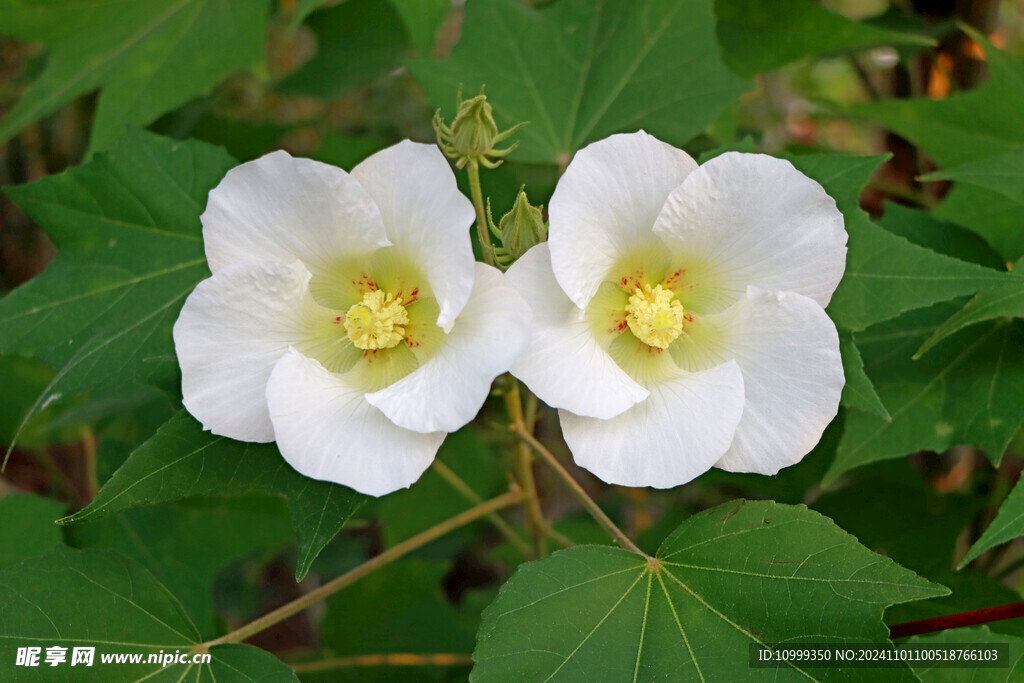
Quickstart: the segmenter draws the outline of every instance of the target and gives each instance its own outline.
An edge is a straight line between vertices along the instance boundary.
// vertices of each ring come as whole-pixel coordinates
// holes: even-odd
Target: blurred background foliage
[[[532,3],[540,13],[509,0],[232,0],[170,3],[0,0],[0,186],[22,185],[79,165],[115,145],[131,125],[173,138],[205,140],[243,162],[277,148],[349,169],[369,154],[401,139],[432,141],[431,116],[438,107],[450,119],[458,85],[471,95],[484,84],[501,128],[528,118],[520,149],[482,180],[497,217],[505,212],[524,183],[533,202],[545,205],[572,150],[612,132],[643,127],[699,157],[726,148],[789,154],[881,155],[846,198],[888,231],[937,252],[1002,271],[1024,252],[1024,201],[972,173],[967,163],[1024,145],[1024,0],[730,0],[654,3],[693,12],[693,26],[652,47],[656,54],[603,99],[610,76],[638,54],[635,42],[609,43],[583,53],[566,27],[588,19],[599,3],[580,0]],[[55,528],[51,520],[86,506],[133,449],[173,415],[178,401],[173,386],[99,390],[36,404],[54,378],[54,369],[36,358],[0,355],[0,444],[18,443],[0,479],[0,569],[59,545],[115,549],[141,562],[181,600],[204,638],[251,619],[470,505],[433,469],[414,488],[365,505],[316,559],[298,557],[288,519],[299,514],[282,483],[281,498],[254,493],[234,498],[197,497],[126,511],[68,528]],[[961,444],[953,425],[931,437],[931,451],[901,422],[883,437],[895,452],[863,456],[858,437],[917,407],[905,392],[930,389],[951,363],[947,354],[911,382],[892,357],[893,340],[909,327],[905,315],[844,337],[869,378],[804,462],[770,478],[715,471],[670,492],[609,487],[574,467],[577,478],[648,552],[692,513],[740,497],[809,504],[873,549],[954,590],[951,596],[889,609],[889,623],[1020,600],[1024,548],[1013,526],[954,571],[996,516],[1021,472],[1024,440],[1018,432],[1004,453]],[[457,532],[250,641],[293,663],[308,680],[389,680],[397,665],[411,665],[403,680],[464,680],[480,613],[524,556],[483,520]],[[513,437],[491,426],[504,418],[490,403],[480,420],[447,440],[439,459],[484,499],[504,491]],[[6,196],[0,198],[0,287],[9,291],[43,271],[55,254],[47,235]],[[573,542],[606,542],[605,535],[540,467],[537,473],[545,515]],[[593,57],[594,73],[582,71],[579,90],[543,82],[531,93],[515,69],[553,79],[546,62]],[[938,299],[893,308],[919,318],[929,333],[967,300],[921,309]],[[553,412],[541,407],[537,431],[570,464]],[[1024,626],[1010,620],[993,624],[992,631],[1024,637]],[[976,391],[968,379],[952,388],[952,401]],[[909,357],[928,337],[928,333],[901,341]],[[627,6],[604,5],[606,26]],[[976,364],[1002,356],[984,346]],[[341,657],[326,673],[313,661]],[[294,582],[297,564],[310,570],[301,583]],[[1024,348],[1018,335],[1005,348]]]

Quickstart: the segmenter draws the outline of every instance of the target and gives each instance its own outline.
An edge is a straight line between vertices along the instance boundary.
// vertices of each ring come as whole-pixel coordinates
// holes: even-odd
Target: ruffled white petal
[[[233,264],[218,270],[209,278],[199,283],[187,299],[172,331],[182,374],[183,403],[188,411],[213,433],[244,441],[265,442],[275,440],[266,404],[265,387],[272,369],[289,347],[301,340],[301,313],[310,275],[300,262],[287,263],[271,262]]]
[[[525,348],[529,334],[531,313],[528,306],[500,272],[484,264],[476,263],[475,281],[471,296],[439,350],[417,370],[386,388],[366,396],[367,401],[378,408],[397,425],[417,432],[454,431],[471,422],[488,396],[493,378],[509,369]]]
[[[825,307],[844,273],[847,235],[842,216],[835,203],[818,183],[799,172],[789,163],[763,154],[726,153],[705,163],[669,195],[653,229],[668,244],[684,267],[690,258],[713,277],[699,285],[723,289],[729,302],[743,297],[748,284],[772,291],[793,291],[810,297]]]
[[[381,212],[387,236],[397,248],[421,268],[440,306],[437,324],[447,332],[451,330],[455,320],[469,299],[473,286],[473,268],[474,258],[467,232],[475,217],[473,206],[459,191],[451,168],[437,147],[406,140],[372,155],[353,169],[352,174],[373,198]]]
[[[578,416],[565,410],[559,411],[563,435],[577,463],[608,483],[629,486],[668,488],[687,483],[713,466],[728,449],[743,411],[744,385],[740,370],[735,362],[730,362],[696,373],[679,372],[675,377],[652,386],[647,399],[614,418],[606,420]]]
[[[769,475],[797,462],[815,447],[826,427],[836,415],[844,382],[838,335],[834,324],[821,307],[811,299],[795,293],[775,293],[750,287],[747,296],[716,318],[715,324],[720,334],[720,352],[736,360],[743,373],[746,402],[734,441],[717,466],[731,471],[754,472]]]
[[[297,258],[311,269],[328,268],[339,258],[359,258],[389,244],[378,207],[357,180],[339,168],[311,160],[294,158],[281,150],[233,168],[210,194],[206,210],[201,216],[207,259],[212,272],[232,263],[274,260],[289,262]]]
[[[313,478],[342,484],[367,495],[380,496],[409,486],[417,480],[432,461],[445,436],[442,432],[423,434],[402,429],[366,401],[363,393],[345,383],[343,377],[329,372],[316,362],[291,348],[274,367],[267,385],[266,394],[278,446],[285,460],[300,473]]]
[[[658,241],[651,230],[666,198],[698,165],[685,153],[641,131],[633,134],[619,134],[591,144],[577,153],[558,183],[549,205],[550,228],[549,241],[555,277],[570,299],[583,311],[618,260],[632,251]]]
[[[524,382],[542,400],[550,406],[566,409],[577,415],[605,419],[619,415],[648,396],[648,391],[627,375],[597,342],[588,321],[581,320],[576,307],[566,296],[556,281],[551,266],[550,253],[546,242],[529,249],[507,272],[507,278],[533,310],[532,332],[528,348],[512,368],[511,373]]]

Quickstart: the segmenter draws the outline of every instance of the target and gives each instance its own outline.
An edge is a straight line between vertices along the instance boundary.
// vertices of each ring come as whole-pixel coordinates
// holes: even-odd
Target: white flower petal
[[[580,319],[577,308],[559,287],[552,270],[548,244],[542,243],[529,250],[507,271],[507,277],[533,310],[532,334],[528,348],[512,368],[511,373],[521,380],[542,400],[550,406],[567,409],[576,415],[606,419],[619,415],[648,396],[648,391],[627,375],[597,342],[588,321]]]
[[[772,291],[793,291],[810,297],[825,307],[844,272],[847,236],[842,216],[835,203],[818,183],[799,172],[787,161],[760,154],[746,154],[729,152],[705,163],[669,195],[653,229],[673,249],[684,268],[688,258],[714,274],[713,282],[699,284],[722,289],[729,303],[743,297],[748,284]]]
[[[634,250],[658,242],[651,230],[666,198],[698,165],[685,153],[641,131],[633,134],[618,134],[594,143],[577,152],[558,184],[549,204],[551,259],[557,281],[575,304],[583,311],[617,261]]]
[[[471,296],[439,350],[418,369],[385,389],[367,395],[366,400],[381,410],[394,423],[416,432],[455,431],[473,419],[485,401],[495,377],[508,370],[525,348],[529,334],[531,313],[527,305],[498,270],[477,262],[474,287]]]
[[[259,263],[243,263],[226,266],[199,284],[187,299],[172,331],[182,374],[183,404],[212,433],[244,441],[267,442],[275,439],[266,405],[265,386],[273,366],[291,346],[302,339],[300,316],[310,274],[298,261],[289,264],[271,261]]]
[[[473,253],[467,231],[475,219],[475,211],[468,199],[459,192],[454,175],[448,163],[436,146],[416,143],[407,140],[372,155],[353,169],[352,174],[373,198],[381,212],[387,236],[397,248],[421,268],[440,306],[437,324],[448,332],[469,298],[473,285]]]
[[[201,217],[207,259],[212,272],[232,263],[274,260],[289,262],[297,258],[313,270],[330,267],[333,261],[343,257],[352,258],[368,255],[380,247],[389,245],[380,213],[370,196],[357,180],[339,168],[307,159],[297,159],[282,151],[277,151],[233,168],[210,193],[207,207]]]
[[[770,475],[801,460],[818,442],[825,428],[836,415],[844,382],[838,335],[834,324],[821,307],[811,299],[795,293],[773,293],[751,287],[746,297],[718,316],[715,323],[722,336],[719,343],[723,352],[737,361],[743,373],[746,401],[744,412],[731,447],[717,466],[731,471],[754,472]]]
[[[402,429],[366,401],[362,392],[346,384],[341,376],[328,372],[317,362],[292,349],[275,365],[268,382],[266,394],[278,446],[285,460],[301,474],[316,479],[342,484],[367,495],[380,496],[412,485],[431,463],[445,437],[444,433],[423,434]]]
[[[680,372],[675,378],[651,386],[649,398],[610,420],[581,417],[565,410],[559,412],[564,437],[577,463],[608,483],[629,486],[672,487],[687,483],[713,466],[728,449],[743,411],[743,379],[737,363],[730,362],[696,373]]]

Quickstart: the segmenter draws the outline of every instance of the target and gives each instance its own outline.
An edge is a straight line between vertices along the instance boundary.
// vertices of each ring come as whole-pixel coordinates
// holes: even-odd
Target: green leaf
[[[46,425],[46,430],[69,430],[77,426],[73,441],[81,440],[83,426],[135,417],[143,411],[162,414],[159,424],[163,422],[174,412],[167,394],[152,386],[140,385],[131,385],[114,389],[92,392],[77,400],[70,401],[68,406],[57,403],[62,407]],[[38,391],[31,395],[38,395]]]
[[[318,49],[316,55],[280,84],[279,89],[283,92],[328,98],[340,95],[356,86],[366,84],[399,65],[400,57],[409,49],[409,40],[400,17],[391,4],[380,0],[349,0],[341,4],[316,12],[305,22],[317,37]]]
[[[433,56],[437,33],[442,23],[452,9],[451,0],[389,0],[401,17],[418,55],[424,58],[429,58]]]
[[[363,502],[365,497],[345,487],[304,477],[291,468],[280,455],[274,445],[240,442],[206,433],[190,415],[181,411],[161,428],[158,433],[133,452],[127,461],[102,488],[94,500],[85,508],[61,521],[67,523],[84,521],[134,507],[178,500],[198,496],[228,496],[262,492],[283,497],[290,512],[299,542],[297,579],[303,578],[313,560]]]
[[[984,47],[990,78],[978,88],[942,99],[894,99],[854,105],[845,109],[847,113],[874,121],[898,133],[925,151],[942,167],[953,167],[984,158],[1004,154],[1009,149],[1024,144],[1024,128],[1020,124],[1020,113],[1024,108],[1024,58],[996,48],[983,37],[972,32],[972,38]],[[1007,261],[1024,254],[1024,231],[1020,231],[1020,206],[999,193],[966,185],[955,187],[934,212],[936,216],[963,225],[985,238]]]
[[[11,494],[0,497],[0,528],[3,532],[0,536],[0,570],[23,560],[41,555],[63,542],[61,531],[54,521],[64,513],[67,505],[61,502],[33,495],[24,495]]]
[[[55,429],[53,422],[61,407],[59,401],[52,402],[42,409],[35,403],[37,398],[53,380],[55,372],[44,363],[32,358],[0,355],[0,377],[4,377],[4,390],[0,392],[0,443],[12,444],[16,441],[21,447],[30,449],[43,447],[55,443],[64,443],[80,439],[80,425],[75,425],[70,428]]]
[[[1016,282],[1008,283],[994,288],[981,291],[959,311],[943,323],[922,345],[915,354],[915,359],[926,353],[938,343],[966,327],[990,320],[1001,318],[1017,318],[1024,317],[1024,278],[1018,277]]]
[[[999,633],[993,633],[988,626],[983,625],[978,627],[951,629],[936,633],[913,637],[905,642],[930,646],[943,644],[960,645],[967,643],[977,646],[1005,643],[1009,646],[1009,662],[1006,668],[991,668],[971,667],[967,669],[938,667],[924,662],[915,662],[914,671],[923,683],[958,683],[968,679],[973,683],[1009,683],[1020,680],[1024,675],[1024,639]]]
[[[998,252],[1003,264],[1014,261],[1024,255],[1024,230],[1020,230],[1021,220],[1021,205],[1002,194],[969,184],[956,184],[952,190],[932,212],[935,217],[961,225],[980,236]]]
[[[920,450],[942,451],[955,444],[973,444],[982,449],[993,463],[998,463],[1012,436],[1024,418],[1024,324],[993,324],[959,332],[940,343],[931,353],[916,361],[910,360],[915,352],[959,306],[952,303],[912,312],[853,336],[862,354],[868,376],[872,378],[879,397],[891,414],[891,423],[859,411],[849,412],[836,457],[825,477],[824,484],[832,483],[844,472],[867,463],[901,457]]]
[[[874,121],[898,133],[926,151],[943,167],[951,167],[985,157],[1005,153],[1008,147],[1024,144],[1024,128],[1020,124],[1020,112],[1024,106],[1024,58],[996,48],[982,36],[972,33],[972,37],[983,46],[989,71],[989,79],[976,89],[952,95],[944,99],[893,99],[850,105],[848,113]]]
[[[671,144],[682,145],[708,125],[749,84],[733,75],[720,61],[714,37],[711,0],[636,0],[627,3],[614,0],[562,0],[539,11],[515,0],[475,0],[468,4],[461,38],[450,57],[442,61],[414,60],[407,65],[434,105],[451,118],[458,89],[472,96],[484,85],[498,124],[503,128],[525,121],[531,122],[514,136],[522,143],[513,156],[520,161],[566,164],[574,152],[589,143],[617,132],[630,132],[642,128]]]
[[[957,184],[937,210],[951,220],[961,222],[990,240],[1000,251],[1006,260],[1015,260],[1024,254],[1024,238],[1020,226],[1024,211],[1024,145],[1008,152],[978,159],[925,176],[923,180],[954,180]],[[1024,65],[1021,65],[1020,77],[1024,79]]]
[[[269,681],[285,683],[298,683],[298,679],[291,667],[281,661],[271,653],[257,647],[243,644],[226,644],[213,647],[209,650],[212,656],[210,665],[206,665],[206,669],[193,669],[195,678],[186,678],[183,682],[193,680],[197,683],[204,683],[209,680],[220,682],[238,681],[242,683]],[[177,683],[179,679],[172,674],[165,680]]]
[[[843,53],[867,47],[898,45],[933,45],[934,41],[924,36],[887,30],[851,20],[830,11],[811,0],[778,0],[768,3],[757,0],[715,0],[715,12],[718,17],[717,32],[725,63],[740,75],[749,76],[775,69],[795,60],[812,55]]]
[[[102,664],[102,654],[141,654],[144,663],[149,655],[188,653],[200,642],[200,635],[180,604],[143,566],[117,552],[89,550],[79,551],[60,546],[47,555],[0,571],[0,604],[4,605],[0,634],[5,660],[5,672],[11,681],[38,681],[49,666],[43,664],[47,647],[67,647],[67,661],[52,670],[53,679],[109,683],[136,681],[264,680],[297,681],[290,668],[263,650],[243,644],[212,647],[209,665]],[[18,647],[41,647],[40,667],[13,667],[15,652]],[[70,666],[74,647],[95,647],[94,666]]]
[[[748,645],[755,643],[815,641],[870,642],[888,639],[881,615],[887,605],[942,595],[948,591],[869,551],[826,518],[801,506],[792,507],[769,502],[733,501],[689,518],[663,543],[653,561],[621,549],[598,546],[578,546],[521,566],[483,616],[471,680],[652,680],[763,680],[764,674],[747,666]],[[821,670],[799,676],[796,670],[779,670],[779,677],[817,679]]]
[[[6,141],[31,122],[49,114],[73,98],[100,88],[90,147],[91,152],[111,146],[123,134],[127,125],[144,125],[197,96],[207,93],[231,72],[254,65],[263,59],[269,0],[177,0],[165,2],[140,2],[136,0],[53,0],[43,3],[32,0],[1,0],[0,5],[0,34],[48,45],[45,69],[0,123],[0,142]]]
[[[998,270],[1005,270],[1006,262],[978,235],[951,222],[936,219],[935,215],[887,201],[884,206],[884,214],[877,222],[887,231],[904,238],[913,243],[944,255]]]
[[[842,405],[872,414],[886,420],[892,419],[879,398],[870,379],[865,373],[862,358],[854,340],[848,332],[844,331],[840,333],[840,348],[844,372],[846,380],[840,401]]]
[[[69,530],[75,547],[115,550],[136,560],[150,571],[180,602],[204,638],[214,637],[213,587],[216,574],[228,564],[263,548],[282,548],[290,542],[292,534],[286,513],[260,497],[244,508],[208,502],[159,506],[125,511],[115,516],[77,525]]]
[[[1001,506],[995,518],[982,535],[974,544],[957,567],[962,568],[987,550],[1024,535],[1024,484],[1020,479]]]
[[[1024,146],[1008,152],[984,158],[926,175],[922,180],[951,180],[978,186],[998,193],[1019,204],[1024,205]]]
[[[814,509],[824,514],[870,549],[883,554],[909,569],[931,578],[945,577],[952,563],[960,534],[980,510],[984,502],[980,497],[937,493],[923,481],[907,460],[885,462],[865,471],[854,484],[837,491],[826,492],[812,504]]]
[[[1007,281],[1008,274],[958,260],[919,246],[888,232],[871,221],[857,203],[860,192],[884,157],[856,157],[837,155],[782,155],[799,170],[819,182],[836,201],[844,216],[849,237],[846,272],[827,310],[839,326],[856,331],[909,310],[947,300]]]
[[[184,300],[198,281],[208,276],[199,220],[209,192],[235,162],[220,150],[200,143],[173,141],[137,131],[128,135],[116,149],[98,156],[89,163],[25,186],[7,188],[6,193],[48,232],[60,251],[46,271],[0,300],[0,351],[35,356],[59,369],[55,377],[39,397],[31,414],[62,396],[132,384],[177,385],[179,374],[170,330]]]

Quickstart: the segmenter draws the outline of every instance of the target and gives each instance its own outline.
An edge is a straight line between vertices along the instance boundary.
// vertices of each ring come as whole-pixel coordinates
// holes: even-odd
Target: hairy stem
[[[88,429],[82,429],[81,436],[83,446],[87,494],[90,502],[96,497],[99,491],[99,487],[97,465],[97,443],[95,435]]]
[[[547,553],[545,528],[547,527],[540,505],[532,465],[532,454],[529,445],[520,441],[517,445],[516,462],[517,478],[523,490],[523,506],[530,532],[533,539],[535,556],[542,557]],[[510,376],[510,387],[505,396],[507,411],[512,424],[522,426],[525,431],[533,433],[533,418],[528,423],[524,418],[519,381]]]
[[[620,546],[651,560],[649,555],[643,552],[603,511],[582,487],[562,465],[555,456],[526,429],[522,423],[512,425],[512,430],[534,449],[566,483],[577,498],[600,525],[606,529]]]
[[[450,532],[505,507],[521,502],[521,492],[513,490],[470,509],[406,540],[388,549],[320,587],[296,599],[217,639],[201,644],[196,651],[205,653],[210,647],[227,643],[238,643],[325,599],[359,579]]]
[[[488,265],[495,266],[493,248],[491,243],[488,224],[486,216],[479,174],[479,164],[474,160],[469,160],[466,167],[468,177],[470,185],[471,196],[476,214],[477,236],[482,249],[484,258]]]
[[[483,498],[478,494],[462,479],[452,470],[439,460],[435,459],[432,465],[433,469],[454,489],[468,501],[473,504],[483,504]],[[526,557],[531,557],[533,551],[529,544],[517,533],[515,529],[495,511],[487,515],[488,520]]]
[[[437,666],[441,667],[454,666],[471,666],[474,662],[469,654],[443,653],[387,653],[385,654],[370,654],[336,658],[318,661],[297,663],[291,666],[296,673],[311,673],[345,668],[389,666],[395,667],[410,666]]]
[[[545,536],[556,544],[563,548],[571,547],[576,544],[569,538],[552,527],[550,523],[546,522],[541,530]]]

